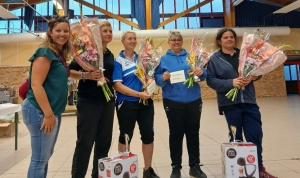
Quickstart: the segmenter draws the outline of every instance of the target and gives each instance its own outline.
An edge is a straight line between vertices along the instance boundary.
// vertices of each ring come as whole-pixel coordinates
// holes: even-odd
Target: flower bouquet
[[[195,37],[195,36],[192,38],[191,51],[189,55],[186,59],[189,64],[191,68],[188,72],[189,77],[187,78],[183,84],[188,84],[188,88],[189,88],[193,87],[193,83],[195,82],[199,82],[200,81],[199,77],[194,75],[194,70],[198,67],[200,68],[205,66],[209,60],[212,53],[208,52],[204,45],[203,40],[200,40],[199,37]]]
[[[152,39],[153,38],[147,37],[143,37],[141,40],[141,44],[140,44],[136,69],[134,73],[139,79],[142,82],[143,86],[143,91],[145,91],[146,89],[147,81],[152,80],[155,68],[159,65],[161,56],[162,56],[162,51],[161,44],[163,41],[160,42],[157,46],[153,48]],[[155,88],[155,81],[154,81],[147,87],[147,91],[150,95],[152,94]],[[147,105],[147,100],[143,101],[143,105]],[[142,100],[139,101],[142,102]]]
[[[289,45],[275,46],[271,45],[270,43],[266,42],[269,38],[270,34],[263,32],[260,34],[249,34],[245,32],[243,38],[243,40],[239,57],[239,65],[238,69],[239,73],[239,76],[245,78],[251,75],[256,76],[262,75],[270,72],[275,69],[283,63],[284,63],[287,58],[281,49],[285,47],[290,47]],[[235,87],[228,92],[225,96],[235,102],[239,88]]]
[[[97,18],[85,19],[87,18],[82,18],[80,22],[71,25],[71,30],[73,49],[73,54],[76,61],[85,71],[90,72],[95,70],[99,70],[104,71],[103,64],[103,53],[102,44],[99,25]],[[104,76],[98,80],[97,83],[98,86],[101,86],[107,101],[109,101],[113,95],[107,84],[107,80]]]

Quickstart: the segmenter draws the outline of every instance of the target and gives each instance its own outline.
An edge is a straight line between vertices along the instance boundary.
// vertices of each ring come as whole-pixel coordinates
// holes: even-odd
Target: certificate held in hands
[[[153,82],[147,87],[147,91],[149,95],[152,95],[154,92],[156,87],[156,83],[153,79]]]
[[[171,75],[170,79],[170,83],[172,84],[176,83],[183,82],[186,80],[185,77],[184,70],[179,70],[181,71],[171,72],[170,75]]]

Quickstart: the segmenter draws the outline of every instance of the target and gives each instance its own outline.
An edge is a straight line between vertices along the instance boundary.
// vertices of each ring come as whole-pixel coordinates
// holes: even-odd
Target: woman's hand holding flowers
[[[203,74],[203,70],[199,67],[196,67],[194,71],[194,75],[199,77],[200,76]]]
[[[102,79],[103,75],[102,71],[98,70],[96,70],[86,73],[86,79],[87,79],[98,81],[101,77]]]
[[[238,78],[233,79],[233,85],[234,87],[239,89],[244,86],[244,81],[242,77],[238,77]]]
[[[147,92],[143,91],[144,92],[139,92],[138,97],[142,100],[146,100],[150,98],[151,98],[151,94],[150,96]]]

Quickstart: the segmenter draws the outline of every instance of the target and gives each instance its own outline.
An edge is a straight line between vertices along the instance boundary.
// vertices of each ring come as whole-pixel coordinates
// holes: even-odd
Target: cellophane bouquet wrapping
[[[76,61],[86,72],[90,72],[95,70],[99,70],[104,71],[103,64],[103,52],[102,43],[98,19],[94,18],[86,19],[88,18],[82,18],[80,22],[72,24],[70,28],[71,28],[72,39],[73,47],[73,54]],[[107,80],[104,76],[98,80],[97,83],[98,86],[101,86],[107,101],[109,101],[113,95],[107,84]]]
[[[139,47],[138,57],[137,64],[137,68],[134,73],[139,79],[142,82],[143,86],[143,92],[146,88],[146,85],[149,79],[153,80],[152,79],[154,74],[154,71],[159,64],[160,64],[160,60],[162,55],[162,48],[161,46],[162,40],[157,46],[153,47],[153,41],[151,37],[144,37],[141,39],[141,43]],[[147,100],[144,101],[140,100],[141,103],[142,101],[144,105],[147,105]]]
[[[194,70],[198,67],[200,68],[206,66],[212,54],[213,53],[209,51],[208,46],[207,46],[204,44],[205,36],[202,38],[194,36],[193,36],[191,44],[191,51],[186,59],[189,64],[191,68],[188,72],[189,77],[187,78],[183,84],[188,84],[188,88],[194,87],[193,86],[194,82],[198,82],[200,81],[199,77],[194,75]]]
[[[288,45],[275,46],[266,41],[269,39],[270,35],[269,33],[263,32],[259,34],[254,33],[252,34],[245,32],[243,38],[243,40],[239,57],[239,65],[238,69],[239,73],[239,76],[245,78],[251,75],[256,76],[262,75],[270,72],[278,67],[285,62],[287,58],[281,49],[285,47],[291,47]],[[235,102],[239,88],[232,88],[225,96]]]

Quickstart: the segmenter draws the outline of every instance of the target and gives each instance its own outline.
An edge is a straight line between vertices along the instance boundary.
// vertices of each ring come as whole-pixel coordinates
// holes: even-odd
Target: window
[[[74,9],[74,14],[75,16],[79,16],[80,14],[80,7],[79,3],[75,2],[77,1],[70,0],[69,7],[73,7],[71,8]]]
[[[131,1],[129,0],[119,0],[122,5],[120,8],[120,14],[131,14]]]
[[[106,4],[107,0],[95,0],[95,6],[99,7],[105,10],[106,10]],[[100,12],[95,10],[95,15],[103,15],[105,15]],[[103,18],[102,16],[100,17]]]
[[[290,65],[285,65],[284,68],[284,73],[285,79],[286,81],[290,81],[291,80],[290,69]]]
[[[285,80],[288,81],[297,81],[297,71],[296,67],[298,67],[298,72],[300,72],[299,69],[300,66],[298,65],[290,64],[292,65],[286,65],[284,66],[284,70]]]
[[[9,33],[20,33],[21,31],[21,20],[9,20],[9,27],[10,25]]]
[[[170,13],[174,14],[174,9],[175,11],[174,4],[174,0],[164,0],[163,5],[164,3],[163,8],[164,6],[164,14],[166,14]],[[161,7],[162,5],[162,4],[160,5]],[[161,11],[160,13],[162,13]],[[176,11],[177,13],[177,10]]]
[[[44,2],[42,3],[36,4],[36,8],[35,8],[38,13],[36,13],[36,16],[39,16],[40,13],[42,16],[47,16],[48,14],[48,2]]]
[[[210,13],[211,11],[211,3],[209,3],[205,4],[205,5],[200,7],[200,12],[203,13]],[[205,0],[201,0],[201,2],[203,1]]]
[[[176,0],[176,13],[179,13],[187,9],[186,7],[186,3],[185,0]],[[174,1],[173,2],[174,4]]]
[[[167,29],[175,29],[175,21],[173,21],[169,23],[164,26],[166,30]]]
[[[132,18],[132,22],[136,23],[137,24],[138,24],[137,20],[134,18]],[[137,30],[139,29],[133,28],[131,29],[133,30]]]
[[[10,11],[11,13],[17,16],[22,16],[21,11],[21,9],[18,9]]]
[[[94,15],[94,10],[93,9],[88,7],[84,5],[82,5],[82,11],[83,15]],[[91,4],[93,4],[93,0],[84,0],[87,2]]]
[[[8,21],[6,20],[0,20],[0,34],[7,34],[7,25]]]
[[[122,22],[120,22],[120,30],[124,31],[127,30],[131,30],[131,26]],[[131,21],[131,20],[129,17],[127,20]]]
[[[223,4],[222,0],[213,0],[212,3],[212,11],[215,12],[223,12]]]
[[[187,23],[187,17],[182,17],[180,18],[179,18],[175,21],[177,21],[177,29],[187,29],[188,28]]]
[[[54,12],[55,12],[56,15],[54,4],[52,2],[48,2],[49,4],[49,16],[53,16]]]
[[[190,29],[195,28],[200,28],[199,17],[189,17],[189,27]]]
[[[118,9],[119,6],[118,1],[120,0],[107,0],[108,5],[108,9],[107,10],[112,13],[115,14],[119,15],[117,14],[119,14]],[[123,3],[122,6],[120,7],[123,7]],[[128,2],[129,4],[129,1]]]

